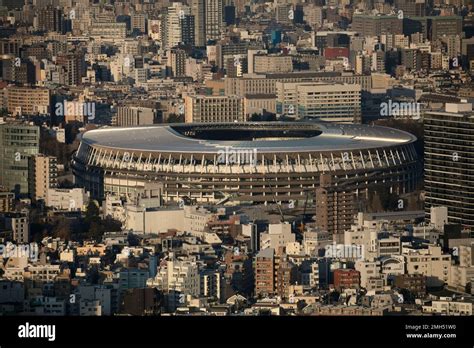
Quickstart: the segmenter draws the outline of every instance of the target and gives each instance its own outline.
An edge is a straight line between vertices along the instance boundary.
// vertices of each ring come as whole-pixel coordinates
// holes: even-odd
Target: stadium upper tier
[[[106,127],[84,133],[80,145],[73,159],[72,164],[76,182],[89,189],[93,197],[101,198],[110,191],[123,196],[148,182],[158,182],[163,184],[163,197],[165,201],[176,201],[184,197],[212,203],[227,199],[249,202],[285,201],[304,198],[307,192],[318,187],[321,174],[331,174],[339,184],[349,184],[357,190],[362,190],[372,183],[388,182],[393,188],[404,192],[414,189],[419,173],[420,165],[413,144],[417,137],[405,132],[385,127],[365,125],[349,125],[307,122],[249,122],[247,123],[179,124],[144,126],[121,128]]]
[[[311,152],[344,151],[388,147],[415,142],[416,137],[403,131],[378,126],[311,123],[292,123],[270,122],[268,123],[244,123],[186,124],[164,125],[117,128],[107,127],[85,133],[81,141],[92,146],[129,151],[188,153],[215,153],[226,147],[257,149],[258,153],[275,153]]]

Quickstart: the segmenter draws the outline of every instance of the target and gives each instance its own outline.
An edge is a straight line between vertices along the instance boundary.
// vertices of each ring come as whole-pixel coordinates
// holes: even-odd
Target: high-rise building
[[[149,280],[147,283],[148,286],[156,286],[160,290],[166,293],[174,291],[178,292],[184,295],[191,295],[199,298],[201,291],[200,287],[201,285],[198,265],[192,261],[180,261],[174,259],[173,253],[170,253],[169,260],[168,260],[160,265],[157,275]]]
[[[295,265],[288,260],[284,247],[279,247],[278,250],[271,248],[264,249],[258,252],[254,259],[255,283],[255,295],[260,296],[277,295],[283,298],[288,298],[289,294],[290,286],[296,282],[297,278],[297,269]]]
[[[194,21],[195,45],[198,47],[205,47],[206,43],[205,10],[205,0],[191,0],[191,13],[194,17]]]
[[[186,122],[201,122],[205,123],[210,122],[240,122],[244,121],[243,98],[234,96],[211,96],[198,95],[194,96],[185,96],[185,116]]]
[[[255,73],[278,73],[293,72],[292,57],[288,55],[276,55],[258,54],[253,56],[254,61],[253,64]]]
[[[228,5],[224,6],[224,21],[226,25],[232,25],[236,23],[236,9],[234,5]]]
[[[42,154],[39,154],[29,157],[29,172],[28,176],[29,182],[29,191],[30,197],[34,200],[46,200],[49,189],[57,187],[57,177],[58,173],[57,164],[57,158],[52,156],[47,156]]]
[[[157,117],[157,113],[155,109],[143,107],[127,106],[121,106],[117,108],[117,113],[116,122],[117,126],[130,126],[149,125],[154,124],[155,118]]]
[[[403,66],[407,69],[412,70],[419,70],[421,69],[422,61],[421,53],[419,50],[415,49],[402,49],[401,52],[401,62]]]
[[[18,213],[9,214],[5,219],[6,228],[11,230],[13,233],[13,240],[17,243],[29,243],[29,233],[30,229],[29,224],[29,220],[28,216],[23,214]]]
[[[31,125],[19,123],[0,123],[0,186],[4,186],[7,190],[14,191],[17,195],[28,194],[28,157],[37,154],[39,150],[39,127]]]
[[[221,33],[223,26],[223,0],[205,0],[205,34],[206,40],[217,40],[221,38]]]
[[[63,11],[59,8],[55,8],[51,6],[46,7],[46,8],[39,10],[38,17],[38,29],[42,31],[62,32],[63,24]]]
[[[147,20],[146,14],[142,13],[138,13],[136,12],[131,15],[131,27],[132,31],[136,30],[140,33],[145,33],[147,32],[146,23],[146,18]]]
[[[453,36],[460,35],[462,31],[462,24],[463,20],[461,16],[433,16],[428,18],[428,39],[431,41],[435,41],[439,39],[444,36]]]
[[[183,43],[183,23],[186,23],[186,19],[190,14],[190,8],[180,3],[176,2],[169,6],[165,9],[164,19],[162,22],[162,42],[165,49],[173,48]],[[187,32],[186,34],[187,38],[185,39],[189,40],[189,31],[190,29],[185,26]]]
[[[127,24],[122,22],[97,21],[92,24],[89,34],[91,38],[98,39],[110,40],[119,39],[125,39],[127,31]]]
[[[167,64],[170,67],[171,71],[171,75],[174,77],[181,77],[185,76],[185,71],[186,61],[187,55],[185,51],[181,49],[180,49],[175,48],[170,50],[169,54],[169,58]]]
[[[194,47],[195,45],[195,17],[192,15],[184,15],[181,19],[181,31],[182,41],[183,45],[188,46]]]
[[[474,129],[474,114],[472,110],[472,104],[451,104],[447,103],[445,112],[429,112],[424,116],[425,152],[424,156],[425,170],[425,189],[426,193],[425,202],[426,215],[429,220],[431,206],[446,206],[448,210],[448,223],[460,224],[464,227],[474,229],[474,149],[473,145]]]
[[[322,26],[323,22],[323,8],[314,4],[306,4],[303,9],[304,14],[304,18],[305,22],[314,28],[314,29],[318,29]]]
[[[288,3],[280,3],[276,5],[275,12],[276,10],[275,17],[276,21],[279,23],[288,25],[293,23],[294,16],[294,12],[292,4]]]
[[[425,16],[427,7],[425,1],[426,0],[395,0],[395,7],[399,10],[403,11],[403,16],[410,16],[408,17],[417,16]]]
[[[354,84],[329,84],[313,82],[303,83],[290,83],[276,82],[277,108],[277,113],[289,115],[291,117],[319,119],[317,120],[351,123],[360,119],[361,109],[361,89],[360,85]]]
[[[316,189],[316,224],[321,230],[329,232],[333,236],[333,240],[337,242],[342,242],[344,237],[344,231],[350,230],[356,214],[356,209],[353,190],[339,187],[334,184],[330,175],[326,174],[322,174],[320,177],[320,187]]]
[[[73,54],[59,54],[56,59],[57,65],[62,68],[61,75],[60,79],[62,84],[75,86],[81,84],[81,80],[84,75],[85,68],[83,55],[79,53],[75,53]]]
[[[274,264],[274,254],[275,250],[271,248],[267,248],[259,251],[254,260],[255,280],[255,292],[256,296],[263,295],[263,296],[273,294],[275,285]]]
[[[354,15],[352,25],[352,30],[359,33],[364,37],[375,36],[379,36],[383,34],[402,34],[403,30],[403,19],[396,16],[378,16],[358,15]]]
[[[15,115],[32,115],[41,114],[45,115],[50,113],[50,92],[48,88],[18,87],[12,86],[6,88],[7,104],[8,112]]]
[[[8,212],[13,211],[14,207],[13,204],[14,194],[11,192],[9,192],[4,189],[0,189],[0,212]]]

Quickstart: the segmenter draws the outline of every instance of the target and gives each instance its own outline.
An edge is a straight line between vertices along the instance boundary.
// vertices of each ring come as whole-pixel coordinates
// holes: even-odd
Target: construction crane
[[[300,224],[299,224],[298,228],[302,234],[304,232],[305,224],[304,220],[305,218],[307,206],[309,195],[309,191],[306,191],[306,194],[304,208],[303,213]]]
[[[271,184],[268,183],[268,187],[269,187],[272,194],[274,203],[276,204],[280,215],[280,219],[281,223],[284,223],[285,221],[283,213],[281,209],[281,208],[280,204],[277,203],[275,194],[271,185]]]

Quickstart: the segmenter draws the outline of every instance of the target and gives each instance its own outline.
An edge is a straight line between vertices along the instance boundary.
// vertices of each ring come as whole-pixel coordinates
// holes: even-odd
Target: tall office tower
[[[429,17],[428,22],[428,29],[429,27],[428,35],[428,39],[434,41],[439,39],[445,36],[454,36],[462,34],[462,27],[463,17],[459,16],[435,16],[433,17]]]
[[[472,104],[451,104],[447,103],[445,112],[429,112],[424,116],[425,152],[424,156],[425,174],[425,208],[428,221],[431,207],[442,206],[448,207],[448,223],[459,224],[474,231],[474,149],[473,145],[474,135],[474,114],[472,110]]]
[[[58,66],[62,67],[61,76],[60,75],[61,83],[66,85],[75,86],[81,84],[81,79],[84,75],[84,62],[83,55],[79,53],[72,54],[58,54],[56,61]]]
[[[131,27],[132,31],[136,30],[140,33],[145,33],[147,32],[146,23],[146,14],[142,13],[136,13],[136,12],[131,15]]]
[[[187,55],[185,51],[181,49],[171,49],[169,53],[169,57],[167,65],[171,68],[171,75],[174,77],[181,77],[185,76],[185,68]]]
[[[52,156],[48,156],[42,154],[38,154],[28,158],[29,172],[28,176],[29,184],[29,191],[30,197],[34,200],[46,200],[49,189],[57,187],[57,158]]]
[[[0,185],[12,191],[14,190],[17,195],[28,194],[28,157],[37,154],[39,150],[39,127],[31,125],[16,122],[14,123],[0,123]]]
[[[333,241],[339,243],[343,242],[345,230],[349,230],[356,214],[356,210],[353,190],[349,189],[345,189],[334,185],[332,181],[331,175],[325,174],[320,175],[320,187],[316,189],[316,225],[324,231],[326,231],[333,235]]]
[[[172,5],[166,8],[164,18],[162,22],[162,38],[163,48],[167,49],[172,48],[177,46],[183,42],[182,29],[182,23],[186,16],[190,16],[190,8],[180,3],[173,3]]]
[[[262,250],[256,255],[254,259],[255,279],[255,293],[257,296],[260,295],[266,296],[274,293],[275,283],[275,267],[274,248],[267,248]]]
[[[63,13],[61,9],[52,7],[53,6],[48,6],[48,7],[39,11],[37,19],[38,19],[38,29],[42,31],[62,32],[63,22]]]
[[[414,49],[402,49],[401,52],[401,62],[403,66],[407,69],[416,71],[421,69],[421,54],[420,50]]]
[[[187,46],[191,46],[191,47],[195,46],[195,17],[192,15],[184,15],[184,16],[181,20],[181,25],[182,43]]]
[[[206,46],[205,20],[205,0],[191,0],[191,13],[194,17],[194,22],[195,30],[194,28],[195,40],[195,45],[198,47],[202,47]]]
[[[397,9],[403,11],[403,16],[411,17],[418,16],[425,16],[426,14],[426,5],[425,0],[395,0],[394,4]]]
[[[223,0],[205,0],[205,20],[206,40],[217,40],[221,38],[221,33],[223,26]]]
[[[224,21],[226,25],[231,25],[236,24],[236,9],[234,5],[228,5],[224,6]]]
[[[276,11],[275,16],[276,21],[279,23],[284,24],[288,24],[288,25],[293,23],[294,16],[294,12],[292,4],[284,3],[278,3],[275,10]]]
[[[374,36],[379,36],[383,34],[403,34],[403,20],[399,18],[395,15],[391,16],[387,15],[382,16],[354,15],[352,25],[352,30],[360,34],[365,37]]]

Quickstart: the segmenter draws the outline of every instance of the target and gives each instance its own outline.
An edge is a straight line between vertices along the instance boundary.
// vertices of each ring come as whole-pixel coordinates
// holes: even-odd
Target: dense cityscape
[[[0,0],[0,315],[51,316],[473,316],[474,299],[474,3],[468,0],[77,0]]]

